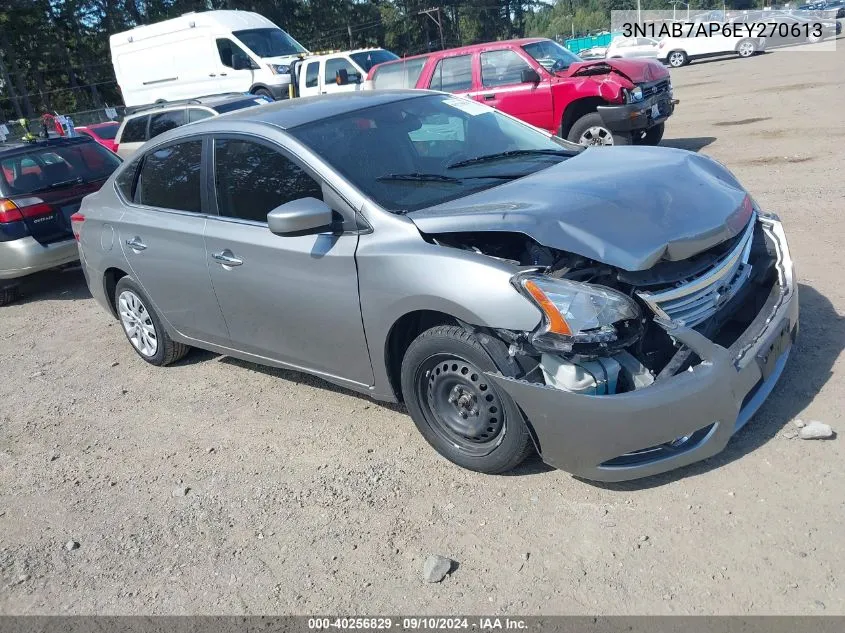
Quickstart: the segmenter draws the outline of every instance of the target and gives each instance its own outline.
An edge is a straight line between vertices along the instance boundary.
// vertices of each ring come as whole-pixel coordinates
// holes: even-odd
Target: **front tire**
[[[670,52],[667,56],[667,61],[670,66],[674,68],[678,68],[683,66],[689,63],[689,59],[687,54],[683,51],[679,50],[675,50]]]
[[[137,354],[144,360],[152,365],[163,366],[170,364],[184,357],[191,347],[172,340],[163,326],[160,319],[147,296],[136,282],[126,275],[118,281],[115,289],[114,302],[117,313],[127,339]]]
[[[255,96],[263,96],[268,98],[272,101],[276,101],[273,95],[268,89],[263,88],[259,88],[254,91]]]
[[[598,112],[592,112],[581,117],[574,123],[567,136],[569,141],[586,146],[600,146],[629,145],[633,143],[631,133],[613,132],[606,126]]]
[[[412,342],[404,356],[401,368],[401,387],[405,403],[416,426],[428,443],[446,459],[466,469],[489,474],[497,474],[511,470],[523,461],[534,447],[519,409],[510,397],[485,376],[484,371],[499,371],[474,335],[459,327],[442,325],[426,330]]]

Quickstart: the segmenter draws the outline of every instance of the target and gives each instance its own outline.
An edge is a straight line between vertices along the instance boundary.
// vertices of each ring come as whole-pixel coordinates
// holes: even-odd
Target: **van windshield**
[[[294,55],[307,52],[304,48],[284,31],[277,28],[263,28],[234,31],[233,33],[244,45],[261,58],[268,58],[282,56]]]

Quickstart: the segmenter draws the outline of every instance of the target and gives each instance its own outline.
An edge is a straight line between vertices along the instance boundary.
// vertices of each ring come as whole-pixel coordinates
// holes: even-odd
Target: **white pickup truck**
[[[378,48],[370,48],[311,55],[303,58],[293,64],[295,94],[293,96],[300,97],[339,92],[361,90],[370,69],[377,64],[398,59],[396,55],[384,49]]]

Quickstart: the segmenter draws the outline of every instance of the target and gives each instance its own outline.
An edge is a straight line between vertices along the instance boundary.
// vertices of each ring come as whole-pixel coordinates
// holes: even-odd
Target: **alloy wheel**
[[[680,52],[672,52],[669,57],[669,62],[672,67],[681,67],[684,63],[684,55]]]
[[[606,128],[599,126],[592,126],[583,132],[579,140],[579,144],[586,146],[614,146],[614,140],[611,131]]]
[[[151,317],[141,299],[133,292],[125,289],[118,297],[118,307],[121,323],[129,340],[139,353],[147,357],[154,356],[158,348],[158,337]]]
[[[747,57],[751,56],[754,52],[754,45],[750,42],[743,42],[739,48],[739,53],[741,57]]]

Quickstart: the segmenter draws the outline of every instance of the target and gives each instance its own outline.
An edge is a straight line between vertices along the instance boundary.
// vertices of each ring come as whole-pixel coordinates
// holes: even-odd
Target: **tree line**
[[[610,11],[636,8],[636,0],[452,0],[439,3],[435,0],[0,0],[0,121],[35,117],[45,112],[72,113],[122,103],[111,65],[108,40],[111,34],[195,11],[218,9],[238,9],[259,12],[288,32],[311,51],[380,45],[402,56],[440,48],[529,35],[562,38],[609,27]],[[641,0],[642,8],[669,9],[668,0]],[[722,0],[689,0],[695,8],[722,7]],[[746,5],[754,0],[737,0]]]

